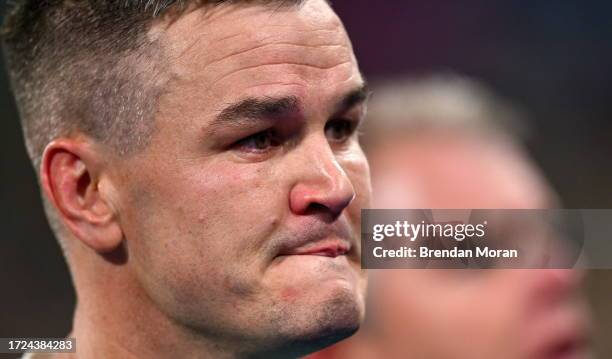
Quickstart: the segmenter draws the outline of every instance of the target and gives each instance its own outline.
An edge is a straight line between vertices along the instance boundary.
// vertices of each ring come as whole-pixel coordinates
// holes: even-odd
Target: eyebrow
[[[289,96],[278,98],[260,98],[250,97],[228,106],[221,111],[216,117],[214,122],[221,124],[225,124],[246,119],[272,119],[284,117],[299,112],[300,107],[298,98],[294,96]]]
[[[351,91],[343,97],[341,101],[337,105],[335,109],[334,114],[342,113],[349,110],[354,107],[363,103],[368,99],[371,93],[366,82],[359,87]]]
[[[281,98],[266,97],[262,98],[250,97],[229,105],[219,112],[210,126],[214,128],[227,125],[232,126],[239,126],[247,121],[250,122],[254,120],[275,120],[294,116],[302,111],[300,101],[296,96],[286,96]],[[338,102],[334,108],[333,114],[342,113],[366,101],[370,94],[367,84],[364,84],[349,92]]]

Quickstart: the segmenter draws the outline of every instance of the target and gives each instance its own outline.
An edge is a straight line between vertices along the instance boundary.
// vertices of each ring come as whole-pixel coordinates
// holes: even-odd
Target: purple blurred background
[[[612,3],[604,1],[490,1],[478,0],[466,2],[431,1],[397,1],[335,0],[333,4],[351,36],[362,71],[371,80],[383,77],[451,71],[481,80],[527,112],[533,132],[528,141],[529,149],[569,208],[612,208],[612,105],[609,100],[612,93]],[[74,295],[66,267],[44,217],[34,174],[26,155],[15,108],[4,70],[0,72],[1,158],[2,178],[0,216],[4,230],[0,255],[0,280],[3,289],[0,310],[0,337],[34,336],[64,336],[70,329]],[[587,287],[599,326],[599,348],[602,358],[612,358],[612,349],[604,337],[612,331],[611,295],[612,271],[594,271],[589,274]],[[0,10],[4,11],[5,1],[0,1]]]

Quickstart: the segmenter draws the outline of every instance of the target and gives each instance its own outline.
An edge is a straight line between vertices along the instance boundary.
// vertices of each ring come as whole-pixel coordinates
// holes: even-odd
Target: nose
[[[333,222],[355,198],[355,190],[347,174],[338,161],[334,153],[326,142],[305,150],[306,154],[301,159],[300,167],[302,167],[301,176],[292,187],[289,198],[291,211],[298,215],[306,215],[316,213],[325,213]]]

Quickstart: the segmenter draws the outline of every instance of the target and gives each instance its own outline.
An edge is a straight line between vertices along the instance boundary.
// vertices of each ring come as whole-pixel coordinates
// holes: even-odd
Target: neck
[[[78,264],[78,268],[73,268],[73,277],[77,291],[77,306],[75,312],[71,336],[76,338],[77,358],[82,359],[113,358],[135,359],[140,358],[237,358],[241,356],[237,351],[241,345],[225,345],[217,340],[213,340],[173,320],[153,302],[130,269],[127,263],[120,264],[109,262],[97,254],[95,259],[90,256]]]

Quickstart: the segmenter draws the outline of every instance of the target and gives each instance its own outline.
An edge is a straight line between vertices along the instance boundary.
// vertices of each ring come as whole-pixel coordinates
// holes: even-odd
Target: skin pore
[[[61,214],[69,233],[67,254],[78,298],[72,336],[77,338],[78,357],[176,358],[293,357],[312,352],[352,334],[358,328],[364,314],[365,275],[359,264],[360,209],[370,205],[369,167],[358,142],[357,129],[364,114],[367,92],[343,25],[325,1],[311,0],[300,6],[274,9],[260,5],[226,5],[193,9],[174,19],[162,18],[151,27],[148,35],[161,44],[171,78],[158,105],[154,132],[147,148],[126,158],[117,157],[103,145],[81,135],[55,140],[46,149],[41,174],[44,191]]]

